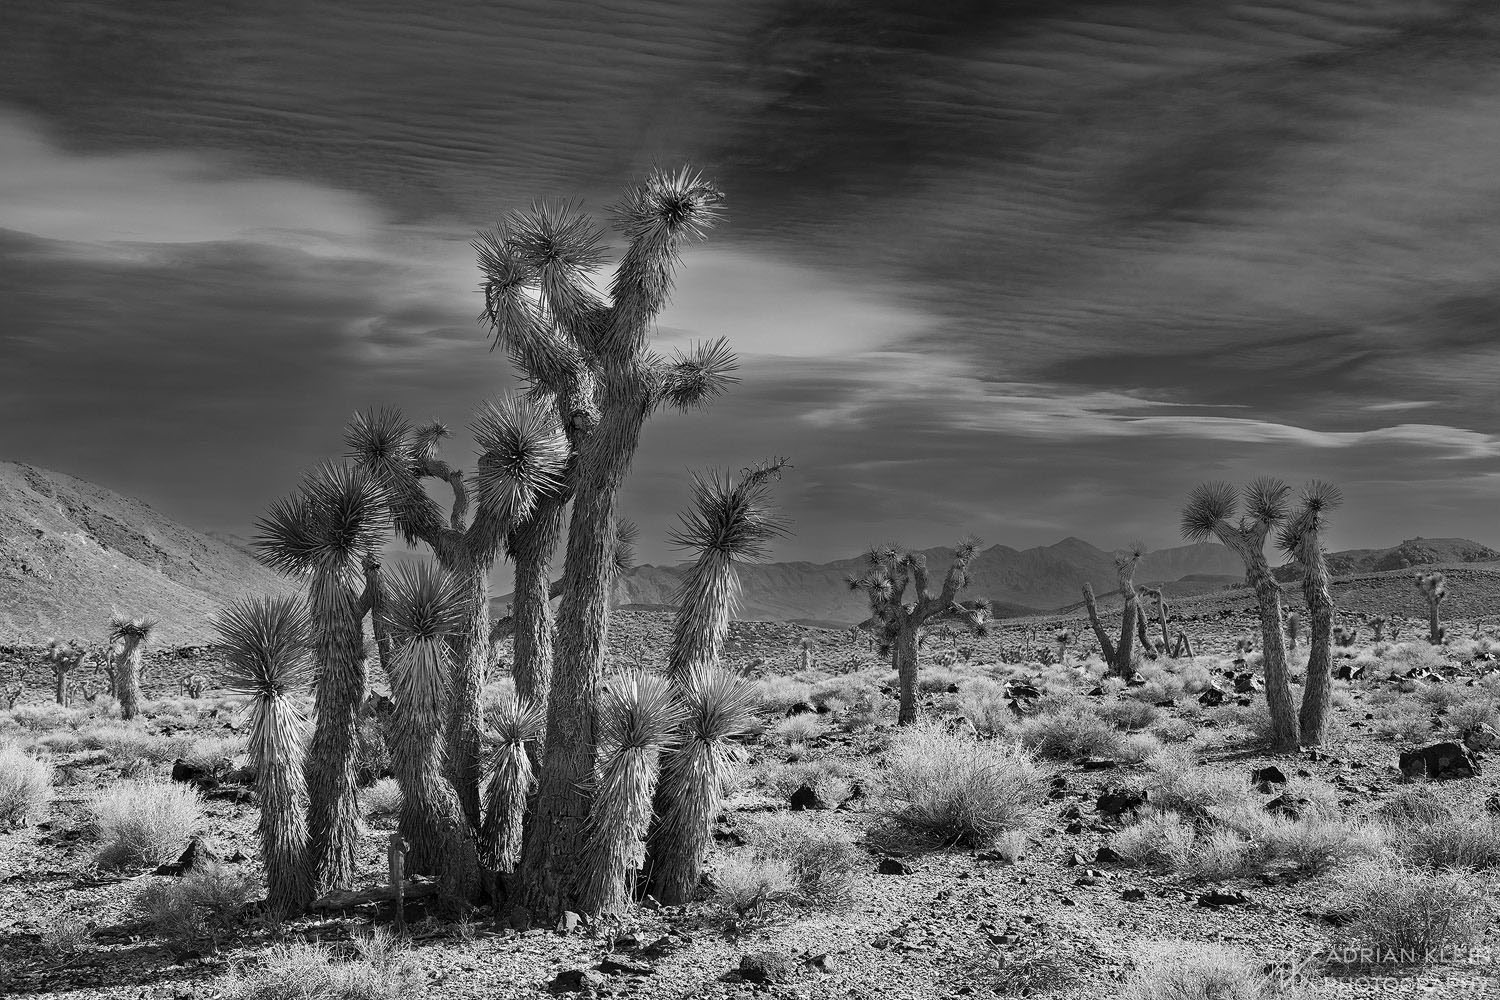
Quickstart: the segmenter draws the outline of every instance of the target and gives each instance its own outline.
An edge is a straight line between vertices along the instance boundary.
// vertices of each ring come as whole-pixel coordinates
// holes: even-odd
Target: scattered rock
[[[1409,751],[1402,752],[1399,757],[1399,769],[1407,779],[1422,779],[1438,781],[1471,778],[1479,775],[1481,769],[1460,743],[1445,741]]]
[[[1113,769],[1119,766],[1121,762],[1115,759],[1098,757],[1087,757],[1078,762],[1082,770],[1087,771],[1096,771],[1109,769]]]
[[[161,865],[154,871],[154,875],[180,877],[205,867],[212,867],[220,864],[221,860],[213,850],[205,845],[199,837],[193,837],[184,851],[176,862]]]
[[[191,784],[201,790],[208,791],[217,788],[219,784],[219,779],[210,768],[191,764],[179,758],[174,762],[171,772],[171,781]]]
[[[811,703],[804,701],[798,701],[789,706],[785,713],[786,718],[801,714],[816,714],[816,709]]]
[[[549,982],[547,989],[553,993],[577,993],[594,991],[604,986],[608,981],[603,975],[591,969],[583,968],[574,968],[561,971]]]
[[[833,804],[824,799],[815,789],[805,784],[795,790],[789,798],[789,805],[793,811],[816,810],[826,810],[832,808]]]
[[[1229,892],[1219,889],[1212,889],[1197,897],[1197,905],[1212,908],[1235,905],[1245,905],[1251,903],[1251,899],[1245,894],[1239,891]]]
[[[1251,771],[1250,780],[1258,792],[1267,793],[1272,792],[1275,786],[1285,785],[1287,781],[1286,775],[1277,767],[1273,765],[1255,769]]]
[[[634,961],[619,955],[607,955],[596,968],[602,973],[609,975],[622,975],[645,976],[652,975],[655,971],[653,966],[647,963]]]
[[[1133,672],[1125,681],[1126,687],[1131,688],[1145,686],[1148,682],[1146,678],[1138,672]]]
[[[556,931],[561,934],[570,934],[575,932],[579,927],[582,921],[581,915],[573,911],[564,911],[561,915],[555,928]]]
[[[1094,863],[1098,864],[1111,863],[1119,863],[1122,859],[1120,855],[1111,847],[1105,845],[1098,848],[1095,854]]]
[[[1247,672],[1242,672],[1234,675],[1234,693],[1239,694],[1251,694],[1260,691],[1263,687],[1263,683],[1254,674]]]
[[[1004,692],[1004,697],[1016,700],[1026,699],[1028,700],[1041,698],[1041,691],[1032,684],[1022,683],[1010,683],[1005,685]]]
[[[1284,793],[1266,802],[1265,811],[1273,815],[1280,815],[1294,821],[1298,820],[1312,805],[1311,801],[1304,797],[1298,797]]]
[[[764,951],[745,955],[741,958],[737,971],[741,978],[751,983],[779,983],[788,981],[795,975],[796,965],[790,957],[778,952]]]
[[[1487,724],[1481,723],[1465,732],[1463,739],[1464,746],[1468,749],[1475,752],[1487,752],[1500,748],[1500,733]]]
[[[1130,887],[1122,890],[1121,895],[1121,899],[1126,902],[1140,902],[1146,899],[1146,892],[1140,888]]]
[[[1097,799],[1096,808],[1101,815],[1113,819],[1142,808],[1149,804],[1150,798],[1149,791],[1118,788],[1104,789]]]
[[[882,857],[877,866],[877,873],[883,875],[893,875],[902,876],[912,874],[913,868],[900,859],[892,857]]]
[[[840,971],[840,965],[835,958],[826,953],[810,956],[806,960],[808,965],[816,971],[827,974],[833,974]]]
[[[1215,685],[1209,685],[1200,695],[1198,699],[1200,705],[1208,707],[1216,707],[1222,705],[1227,696],[1224,690]]]

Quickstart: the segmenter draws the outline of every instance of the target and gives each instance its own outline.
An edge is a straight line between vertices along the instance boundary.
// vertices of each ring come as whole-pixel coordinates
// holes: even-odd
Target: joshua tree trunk
[[[68,676],[67,672],[61,669],[57,669],[55,675],[55,699],[57,704],[64,707],[68,706],[69,696]]]
[[[116,662],[117,686],[117,696],[120,703],[121,717],[125,720],[133,720],[139,714],[140,680],[142,653],[140,644],[127,642],[125,648],[121,650]]]
[[[1247,561],[1247,581],[1255,591],[1261,627],[1267,703],[1272,717],[1272,747],[1279,751],[1295,748],[1298,738],[1296,713],[1289,684],[1280,586],[1272,574],[1263,553],[1246,549],[1239,552]]]
[[[590,789],[595,757],[594,690],[602,679],[615,542],[617,493],[637,446],[650,401],[648,389],[637,372],[616,369],[602,379],[602,421],[584,445],[568,536],[563,599],[558,613],[553,672],[537,804],[524,852],[523,906],[550,915],[571,908],[582,885],[585,850],[584,825],[590,809]]]
[[[1136,624],[1137,638],[1144,654],[1152,649],[1152,644],[1148,634],[1147,617],[1146,610],[1140,606],[1138,596],[1137,605]]]
[[[1429,642],[1435,644],[1441,643],[1444,630],[1440,621],[1440,605],[1438,601],[1429,598]]]
[[[488,572],[491,560],[463,558],[450,570],[462,587],[465,628],[452,641],[455,672],[449,706],[447,759],[450,777],[469,828],[477,833],[483,824],[480,790],[483,777],[482,749],[484,726],[482,707],[482,691],[488,666],[490,633]]]
[[[257,698],[251,731],[264,733],[260,746],[252,748],[252,763],[256,772],[256,788],[261,807],[258,829],[267,876],[268,905],[272,912],[282,916],[303,911],[313,896],[308,866],[308,835],[305,809],[306,787],[303,771],[302,721],[287,698],[279,696]]]
[[[553,656],[553,618],[550,603],[554,596],[548,574],[549,566],[560,538],[566,500],[546,502],[528,523],[512,531],[510,538],[510,553],[515,566],[515,588],[512,608],[513,630],[513,675],[517,697],[525,702],[546,708],[550,688]]]
[[[1305,746],[1320,746],[1326,734],[1332,666],[1331,661],[1331,639],[1334,610],[1326,564],[1315,532],[1310,532],[1303,543],[1304,559],[1303,595],[1310,617],[1309,653],[1300,718],[1301,743]]]
[[[368,683],[362,626],[363,612],[359,598],[336,573],[323,572],[312,580],[309,603],[318,628],[315,658],[317,677],[315,700],[316,723],[306,764],[306,780],[309,796],[309,858],[316,895],[352,886],[358,828],[354,730]]]
[[[1082,591],[1091,626],[1101,647],[1101,654],[1107,664],[1113,669],[1116,659],[1116,652],[1114,644],[1101,622],[1094,593],[1090,583],[1086,582],[1082,586]]]
[[[899,681],[899,700],[898,725],[912,724],[917,720],[916,687],[918,668],[918,627],[903,627],[897,636],[892,648]]]

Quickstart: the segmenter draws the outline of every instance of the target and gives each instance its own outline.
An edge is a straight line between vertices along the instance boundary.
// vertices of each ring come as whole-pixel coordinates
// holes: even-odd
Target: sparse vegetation
[[[98,855],[99,865],[108,868],[146,867],[162,864],[177,857],[202,820],[202,802],[198,792],[189,787],[146,780],[131,780],[118,783],[97,794],[89,805],[90,824],[95,837],[103,843]]]
[[[49,763],[26,754],[17,745],[0,741],[0,829],[22,826],[41,819],[53,797],[54,769]]]
[[[1031,827],[1047,789],[1047,775],[1024,750],[998,741],[982,742],[929,725],[911,728],[897,736],[890,749],[885,791],[888,818],[917,841],[934,846],[986,847],[1003,834]]]

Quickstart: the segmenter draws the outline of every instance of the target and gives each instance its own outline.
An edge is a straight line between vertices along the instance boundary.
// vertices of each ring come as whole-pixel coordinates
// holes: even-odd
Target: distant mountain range
[[[990,599],[997,617],[1015,617],[1070,608],[1080,603],[1082,583],[1089,582],[1103,601],[1118,588],[1112,554],[1074,536],[1054,544],[1020,551],[1000,544],[980,552],[970,565],[971,584],[964,595]],[[792,620],[828,624],[855,624],[869,616],[862,595],[848,589],[845,578],[862,571],[861,557],[826,563],[792,562],[743,565],[739,569],[742,592],[740,618]],[[1189,596],[1243,583],[1245,569],[1236,555],[1214,542],[1149,551],[1140,561],[1135,577],[1137,585],[1159,587],[1170,596]],[[1442,563],[1473,563],[1500,560],[1500,552],[1464,539],[1414,539],[1386,549],[1362,549],[1330,554],[1330,569],[1338,576]],[[639,566],[616,583],[617,606],[672,606],[685,567]],[[946,571],[953,549],[924,549],[935,582]],[[1282,579],[1299,579],[1299,567],[1285,566],[1276,571]]]
[[[228,601],[244,595],[289,592],[291,581],[257,564],[241,538],[193,530],[162,516],[144,503],[83,480],[24,464],[0,462],[0,643],[39,643],[52,636],[102,642],[111,611],[159,617],[161,642],[174,646],[212,641],[209,616]],[[1079,603],[1082,583],[1090,582],[1104,602],[1117,587],[1111,554],[1076,537],[1021,551],[1000,544],[979,552],[970,565],[972,582],[964,595],[991,599],[998,616],[1011,617],[1066,608]],[[743,596],[740,617],[835,625],[856,623],[868,616],[862,598],[847,587],[846,578],[862,570],[862,556],[827,563],[787,562],[744,565],[739,570]],[[1224,588],[1243,580],[1243,569],[1236,556],[1217,544],[1197,544],[1146,553],[1135,576],[1138,584],[1157,586],[1178,597]],[[1345,576],[1428,565],[1497,562],[1500,552],[1465,539],[1411,539],[1390,548],[1350,550],[1329,556],[1334,575]],[[644,565],[620,578],[614,595],[616,607],[672,608],[685,568]],[[945,573],[952,549],[924,550],[935,582]],[[1277,575],[1295,579],[1296,567],[1282,567]],[[493,601],[501,614],[509,597]],[[391,551],[394,559],[420,557]],[[509,568],[500,568],[496,580],[507,578]]]
[[[289,592],[289,581],[257,563],[237,538],[194,531],[162,516],[144,503],[80,479],[23,464],[0,462],[0,643],[40,643],[53,636],[91,642],[105,642],[110,611],[160,618],[159,639],[165,645],[184,645],[212,641],[208,617],[226,602],[245,595]]]

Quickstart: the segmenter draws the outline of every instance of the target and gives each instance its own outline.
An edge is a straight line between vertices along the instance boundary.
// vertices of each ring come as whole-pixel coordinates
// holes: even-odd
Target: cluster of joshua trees
[[[691,506],[672,540],[696,556],[680,596],[668,671],[604,674],[611,585],[628,558],[627,532],[617,518],[617,496],[647,418],[658,409],[700,407],[735,383],[736,359],[722,340],[665,358],[649,350],[650,327],[667,299],[681,247],[706,236],[718,216],[723,196],[697,173],[652,172],[612,212],[625,246],[604,300],[589,281],[606,260],[605,231],[576,208],[542,205],[514,213],[474,241],[484,279],[485,319],[527,386],[525,393],[485,406],[471,425],[480,452],[474,470],[465,472],[442,457],[443,424],[414,425],[393,409],[358,414],[345,431],[346,459],[320,467],[260,520],[254,546],[263,562],[305,582],[303,597],[241,600],[216,621],[231,663],[226,684],[253,697],[252,756],[263,806],[260,830],[274,910],[295,913],[320,894],[352,885],[356,842],[355,727],[372,677],[365,627],[390,694],[389,741],[402,800],[399,822],[406,872],[434,876],[450,898],[523,908],[540,917],[608,914],[647,888],[665,903],[684,900],[696,884],[727,773],[753,709],[748,683],[719,666],[736,592],[735,561],[758,555],[784,528],[772,507],[770,487],[785,461],[694,478]],[[486,710],[481,697],[495,638],[513,634],[515,699]],[[504,556],[514,565],[514,604],[504,626],[489,619],[490,570]],[[393,536],[430,552],[429,562],[387,573],[379,555]],[[314,717],[305,720],[293,695],[312,681]],[[553,583],[547,572],[559,545],[564,545],[563,579]],[[452,494],[442,508],[427,490],[431,480]]]

